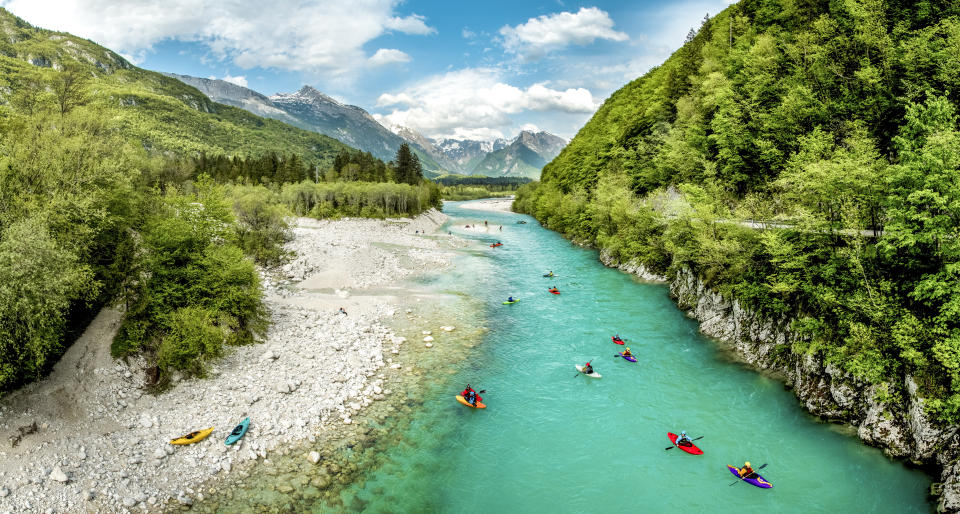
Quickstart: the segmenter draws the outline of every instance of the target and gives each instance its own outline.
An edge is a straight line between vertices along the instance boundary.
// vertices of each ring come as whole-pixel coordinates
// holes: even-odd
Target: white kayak
[[[589,373],[583,373],[583,366],[579,365],[574,365],[577,370],[577,371],[589,377],[596,378],[602,378],[602,375],[594,371],[594,372],[587,374]]]

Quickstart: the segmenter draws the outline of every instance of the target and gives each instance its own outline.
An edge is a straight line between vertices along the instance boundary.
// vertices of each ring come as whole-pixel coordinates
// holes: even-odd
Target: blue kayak
[[[624,352],[619,352],[619,355],[629,362],[637,362],[637,359],[631,355],[632,356],[627,356],[622,353]]]
[[[225,444],[227,445],[231,445],[242,439],[248,430],[250,422],[250,418],[246,417],[239,425],[237,425],[226,439]]]

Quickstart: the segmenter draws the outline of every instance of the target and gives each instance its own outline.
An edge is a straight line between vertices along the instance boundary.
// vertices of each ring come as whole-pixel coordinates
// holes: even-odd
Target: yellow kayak
[[[471,408],[484,409],[486,408],[486,405],[478,401],[475,406],[468,401],[461,395],[455,395],[458,402]]]
[[[171,440],[169,444],[179,445],[183,445],[195,443],[204,439],[210,435],[215,428],[211,427],[210,428],[192,432],[179,438]]]

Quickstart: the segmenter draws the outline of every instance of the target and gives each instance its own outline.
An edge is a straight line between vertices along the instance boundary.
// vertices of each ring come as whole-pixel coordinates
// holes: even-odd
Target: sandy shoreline
[[[436,231],[448,217],[434,210],[412,220],[363,220],[320,221],[298,218],[290,247],[298,257],[264,277],[266,303],[274,323],[262,344],[229,349],[227,356],[213,364],[209,379],[183,381],[159,396],[144,393],[143,361],[113,361],[108,348],[122,316],[115,310],[105,308],[63,358],[49,377],[0,399],[0,432],[6,441],[0,452],[0,512],[148,511],[203,500],[199,486],[259,462],[268,462],[272,452],[294,443],[322,436],[334,426],[348,425],[370,405],[389,396],[388,374],[405,371],[400,361],[404,338],[395,336],[386,325],[418,292],[399,287],[405,276],[447,268],[464,241]],[[172,447],[168,441],[195,429],[217,427],[208,440],[184,447]],[[245,415],[253,420],[248,435],[238,444],[227,448],[222,440]],[[35,422],[39,430],[23,436],[16,447],[10,447],[6,437]],[[348,315],[336,313],[343,306]]]

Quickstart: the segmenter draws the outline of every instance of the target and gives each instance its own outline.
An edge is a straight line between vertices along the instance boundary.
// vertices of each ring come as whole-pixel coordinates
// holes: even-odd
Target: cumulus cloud
[[[216,57],[243,67],[272,67],[286,70],[323,72],[337,75],[353,71],[368,58],[362,47],[368,42],[390,31],[418,35],[435,32],[420,15],[399,16],[393,11],[397,0],[354,0],[347,2],[332,0],[276,0],[265,6],[260,0],[234,0],[227,2],[211,2],[207,0],[126,0],[121,7],[113,0],[0,0],[0,5],[33,24],[46,28],[70,32],[95,41],[126,55],[140,56],[161,41],[174,40],[204,43]]]
[[[411,56],[402,51],[395,49],[390,49],[380,48],[374,55],[368,59],[368,63],[372,66],[380,66],[392,63],[401,63],[411,61]]]
[[[608,13],[595,7],[586,8],[582,7],[577,13],[563,12],[531,18],[525,23],[513,27],[508,25],[500,28],[501,42],[506,51],[531,59],[539,58],[551,51],[558,50],[573,45],[587,45],[598,39],[617,41],[625,41],[630,38],[624,33],[613,29],[614,23]]]
[[[243,76],[232,76],[228,74],[221,79],[234,84],[243,87],[248,87],[248,83],[247,79]]]
[[[590,91],[583,88],[553,89],[542,83],[534,84],[524,89],[503,82],[500,70],[488,68],[469,68],[432,77],[397,94],[386,93],[379,96],[377,107],[393,108],[390,112],[377,116],[385,124],[409,127],[429,136],[463,138],[465,134],[486,134],[485,138],[500,137],[501,129],[512,125],[511,115],[530,111],[576,113],[590,113],[598,107]]]
[[[426,24],[424,16],[414,14],[406,17],[394,17],[389,19],[385,24],[385,28],[409,34],[426,35],[436,33],[436,30]]]

